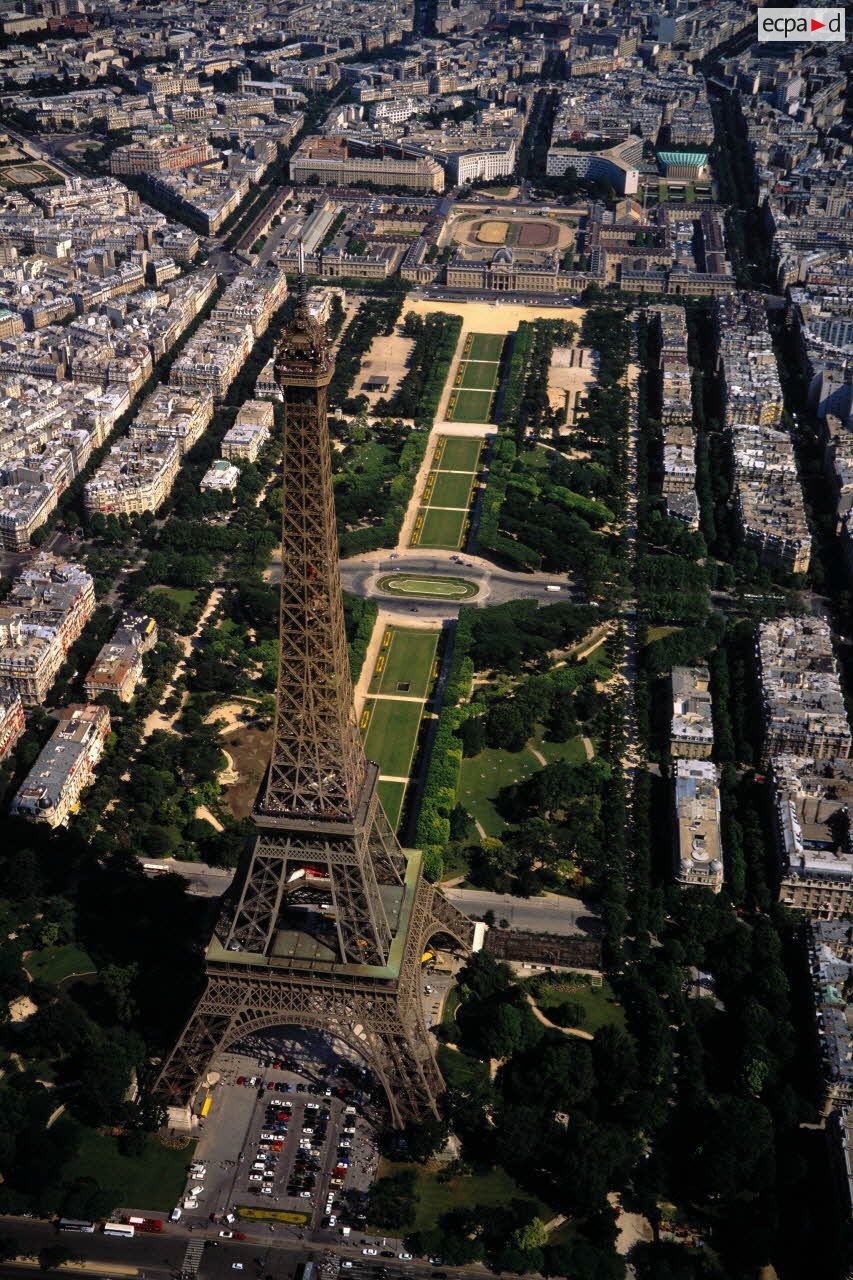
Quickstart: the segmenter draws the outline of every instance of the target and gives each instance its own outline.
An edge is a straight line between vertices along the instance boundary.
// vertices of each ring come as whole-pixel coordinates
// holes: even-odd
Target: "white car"
[[[343,1260],[341,1263],[341,1267],[347,1269],[352,1269],[353,1265],[352,1261],[348,1260]]]
[[[300,1193],[300,1197],[306,1199],[312,1199],[312,1192],[306,1190],[301,1192]]]
[[[232,1239],[234,1234],[232,1230],[223,1230],[219,1232],[219,1237],[225,1239]]]
[[[363,1256],[368,1256],[373,1257],[378,1256],[378,1250],[374,1248],[365,1248],[362,1250]]]
[[[231,1269],[238,1270],[244,1270],[244,1264],[240,1262],[236,1262],[231,1264]]]
[[[402,1252],[397,1255],[399,1260],[412,1260],[413,1257],[414,1256],[407,1252]]]

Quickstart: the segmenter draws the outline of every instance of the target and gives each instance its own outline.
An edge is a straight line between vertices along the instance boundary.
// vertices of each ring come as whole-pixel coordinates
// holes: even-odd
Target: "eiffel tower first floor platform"
[[[178,1042],[160,1069],[154,1088],[163,1101],[175,1108],[188,1108],[214,1056],[247,1035],[276,1026],[292,1025],[323,1030],[355,1050],[377,1077],[386,1094],[392,1122],[396,1127],[437,1113],[437,1101],[444,1087],[427,1031],[421,999],[421,960],[431,938],[439,934],[449,935],[465,952],[480,947],[484,928],[468,920],[437,888],[422,878],[420,851],[406,851],[406,873],[387,964],[381,965],[330,963],[316,950],[286,945],[265,955],[242,951],[233,954],[215,935],[206,952],[207,983]]]

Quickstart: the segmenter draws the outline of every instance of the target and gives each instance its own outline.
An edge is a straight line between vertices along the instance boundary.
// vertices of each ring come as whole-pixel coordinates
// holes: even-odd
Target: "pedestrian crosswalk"
[[[204,1250],[205,1243],[203,1238],[189,1240],[181,1269],[181,1276],[187,1280],[197,1275],[199,1270]]]

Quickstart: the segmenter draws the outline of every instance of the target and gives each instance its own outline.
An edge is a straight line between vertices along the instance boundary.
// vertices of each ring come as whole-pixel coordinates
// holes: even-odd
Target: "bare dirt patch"
[[[520,225],[518,237],[519,248],[544,248],[551,247],[557,243],[558,237],[557,228],[545,222],[534,222],[526,221]]]
[[[499,220],[490,220],[480,223],[476,228],[476,239],[478,243],[489,245],[502,245],[505,241],[509,225],[507,221]]]
[[[261,728],[256,724],[238,728],[221,739],[223,748],[227,750],[232,759],[238,778],[237,782],[224,787],[222,797],[236,819],[246,817],[251,813],[259,787],[264,776],[271,753],[273,733],[272,726]]]

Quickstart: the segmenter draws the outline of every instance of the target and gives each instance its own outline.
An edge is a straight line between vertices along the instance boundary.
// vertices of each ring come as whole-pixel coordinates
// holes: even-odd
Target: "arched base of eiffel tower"
[[[381,1084],[386,1095],[392,1124],[397,1127],[438,1113],[438,1098],[445,1088],[428,1035],[420,996],[421,958],[431,939],[440,934],[451,936],[464,951],[471,951],[477,927],[435,887],[422,879],[418,883],[399,976],[390,981],[347,975],[338,964],[308,971],[271,967],[260,973],[236,959],[232,964],[208,963],[207,985],[176,1045],[162,1067],[154,1089],[165,1102],[185,1106],[197,1090],[213,1057],[253,1032],[278,1026],[291,1025],[328,1032],[356,1051]]]

